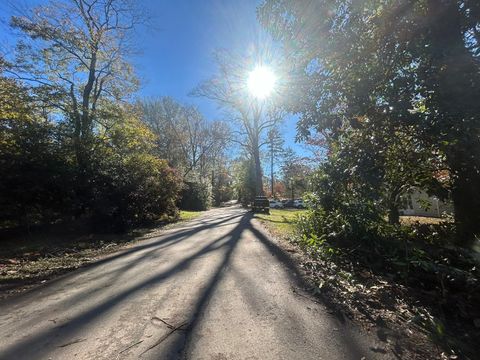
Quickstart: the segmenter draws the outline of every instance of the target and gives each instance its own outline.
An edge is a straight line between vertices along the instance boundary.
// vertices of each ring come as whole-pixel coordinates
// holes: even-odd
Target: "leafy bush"
[[[18,226],[27,227],[38,224],[51,222],[71,215],[70,206],[73,194],[72,186],[75,182],[75,173],[67,147],[58,141],[59,135],[58,129],[49,123],[18,119],[10,120],[4,120],[0,123],[0,171],[2,175],[0,181],[0,225],[4,227]]]
[[[163,217],[178,217],[178,211],[175,204],[180,189],[179,180],[174,170],[169,167],[166,161],[147,154],[134,154],[116,161],[111,161],[102,167],[94,179],[93,220],[97,228],[107,228],[111,227],[117,230],[123,230],[135,226],[150,223]]]
[[[299,218],[299,226],[302,233],[307,236],[314,234],[325,240],[339,244],[365,242],[374,241],[377,237],[378,227],[385,225],[382,209],[378,204],[379,198],[377,191],[373,188],[354,181],[355,175],[350,174],[343,169],[341,159],[333,159],[327,163],[323,164],[311,177],[312,186],[315,192],[305,196],[305,200],[309,205],[309,211]]]
[[[219,206],[223,203],[231,200],[233,196],[233,190],[230,178],[229,172],[225,168],[221,168],[217,172],[216,176],[213,183],[212,194],[212,199],[214,206]]]
[[[181,180],[173,169],[168,166],[167,162],[153,155],[154,137],[150,130],[136,118],[127,115],[110,129],[105,138],[97,140],[97,150],[91,157],[92,162],[89,186],[91,187],[91,215],[96,229],[105,229],[125,230],[132,227],[153,222],[166,217],[170,218],[179,216],[176,203],[180,189]]]
[[[312,249],[320,256],[353,254],[352,260],[383,273],[393,274],[403,281],[416,277],[423,279],[417,284],[426,287],[434,287],[447,289],[454,284],[463,283],[478,284],[478,275],[472,255],[454,246],[455,223],[451,222],[436,224],[415,224],[405,225],[388,223],[386,216],[385,209],[381,204],[381,195],[376,188],[370,185],[374,182],[358,181],[357,174],[343,170],[342,159],[334,158],[321,166],[312,178],[314,192],[306,197],[310,210],[299,216],[298,227],[301,234],[300,241],[307,247]]]
[[[179,205],[180,209],[185,210],[192,210],[199,211],[208,209],[211,205],[211,190],[209,185],[205,183],[199,182],[186,181],[183,186],[180,196],[180,200]]]
[[[476,267],[476,261],[473,254],[468,250],[452,245],[454,237],[454,223],[399,225],[390,225],[384,219],[378,220],[368,208],[346,204],[340,209],[327,210],[318,203],[318,198],[310,194],[309,198],[312,208],[298,217],[298,228],[301,235],[299,241],[317,256],[327,258],[333,255],[348,259],[378,272],[396,276],[400,280],[409,283],[416,279],[415,286],[427,289],[440,289],[444,292],[471,289],[472,294],[480,288],[480,274]]]

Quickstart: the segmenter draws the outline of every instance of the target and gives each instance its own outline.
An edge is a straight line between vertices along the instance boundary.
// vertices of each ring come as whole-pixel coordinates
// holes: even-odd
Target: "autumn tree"
[[[216,162],[215,166],[212,170],[212,189],[213,203],[215,206],[219,206],[223,203],[232,199],[233,197],[233,181],[231,172],[232,168],[230,162],[226,161],[226,159],[219,159],[220,161]]]
[[[33,224],[47,224],[71,221],[72,217],[85,219],[98,228],[122,230],[159,219],[178,216],[176,204],[181,182],[176,171],[154,153],[154,134],[140,119],[140,112],[126,100],[136,88],[137,82],[130,64],[126,61],[130,48],[129,38],[135,25],[142,19],[133,2],[126,0],[66,0],[51,2],[34,8],[11,18],[11,26],[19,31],[15,57],[1,58],[0,143],[0,165],[3,176],[0,180],[0,197],[1,201],[0,222],[7,227],[28,227]]]
[[[61,138],[57,128],[43,118],[41,112],[28,92],[27,88],[13,79],[1,76],[0,81],[0,171],[2,175],[0,179],[0,227],[18,226],[28,228],[37,222],[51,221],[64,209],[71,199],[71,193],[66,185],[71,179],[71,170],[65,162],[65,148],[59,139]]]
[[[183,177],[186,189],[191,189],[184,192],[184,196],[190,200],[181,202],[182,206],[191,208],[192,202],[196,202],[195,210],[204,210],[209,206],[212,195],[215,203],[219,203],[215,199],[223,198],[219,192],[215,195],[213,190],[218,182],[222,182],[222,175],[226,166],[226,160],[224,154],[230,138],[230,131],[227,125],[221,121],[209,121],[193,106],[181,104],[169,97],[160,98],[146,99],[139,101],[138,105],[142,114],[142,119],[156,135],[156,151],[159,156],[168,160],[170,164],[176,168]],[[193,195],[192,192],[199,192]]]
[[[239,202],[245,205],[249,204],[253,200],[256,195],[256,184],[255,165],[252,160],[249,156],[243,156],[233,161],[232,169],[233,181],[233,187],[235,195]]]
[[[129,52],[129,36],[134,27],[141,19],[131,0],[102,0],[98,1],[72,0],[64,2],[54,2],[38,6],[27,12],[11,18],[11,26],[20,31],[23,38],[18,44],[15,65],[9,72],[33,87],[35,92],[51,109],[58,110],[64,115],[74,145],[76,160],[82,173],[89,167],[89,158],[93,149],[94,128],[104,124],[99,112],[105,101],[119,101],[136,89],[137,83],[131,66],[125,59]]]
[[[139,101],[138,105],[142,114],[142,119],[156,135],[155,141],[157,154],[161,157],[168,160],[169,164],[183,172],[188,166],[187,156],[185,154],[185,146],[181,144],[186,141],[186,136],[177,129],[178,123],[183,121],[183,106],[171,98],[167,97],[161,98],[145,99]]]
[[[152,99],[146,99],[139,102],[143,120],[152,130],[156,135],[157,150],[159,155],[164,158],[181,171],[183,176],[198,174],[200,176],[205,177],[209,174],[210,166],[226,147],[229,139],[229,130],[225,123],[218,121],[209,121],[193,106],[183,105],[168,97]]]

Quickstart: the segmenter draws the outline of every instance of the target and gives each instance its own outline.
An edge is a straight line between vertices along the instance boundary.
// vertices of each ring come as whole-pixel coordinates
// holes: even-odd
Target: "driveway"
[[[49,282],[26,293],[0,302],[0,359],[234,359],[359,359],[386,358],[385,354],[375,353],[376,340],[360,331],[347,321],[335,316],[326,305],[310,299],[308,294],[299,292],[301,287],[300,275],[279,247],[268,237],[252,215],[239,207],[232,207],[210,210],[200,217],[163,232],[160,236],[140,242],[134,246],[76,271]]]

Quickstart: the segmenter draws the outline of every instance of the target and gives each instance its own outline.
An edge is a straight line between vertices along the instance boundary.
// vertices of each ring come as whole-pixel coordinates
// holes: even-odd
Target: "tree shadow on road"
[[[226,248],[222,262],[216,268],[214,274],[198,299],[187,320],[188,325],[187,332],[182,336],[177,336],[173,342],[171,342],[167,348],[163,347],[161,353],[156,354],[162,358],[167,355],[169,359],[187,359],[187,348],[192,346],[192,339],[191,335],[198,326],[202,319],[202,313],[204,313],[222,279],[226,269],[228,268],[235,249],[241,239],[241,235],[246,231],[252,232],[257,240],[259,240],[268,250],[273,255],[286,266],[291,283],[294,286],[306,287],[308,285],[302,279],[300,271],[288,254],[260,231],[256,227],[252,222],[254,217],[251,213],[247,213],[241,220],[239,224],[231,233],[230,240],[224,245]],[[347,327],[345,327],[345,332],[338,336],[344,346],[345,358],[358,359],[362,358],[364,352],[349,332]],[[326,302],[324,305],[331,309],[330,314],[334,314],[341,323],[345,323],[345,319],[342,314],[333,309],[332,304]],[[295,324],[295,319],[290,319],[291,327]],[[255,287],[253,281],[250,286]]]
[[[99,261],[88,266],[75,274],[70,274],[52,282],[43,288],[45,294],[55,290],[55,286],[74,280],[75,276],[90,271],[95,271],[100,265],[113,264],[120,259],[127,260],[129,255],[138,255],[134,260],[126,261],[114,270],[95,275],[95,281],[103,280],[112,283],[136,265],[145,260],[155,252],[168,246],[172,246],[199,232],[204,231],[230,223],[233,229],[227,233],[198,243],[198,249],[190,255],[173,264],[169,268],[142,278],[100,302],[85,308],[88,298],[102,292],[105,288],[97,286],[90,290],[63,299],[64,305],[80,309],[77,314],[62,323],[61,328],[57,326],[34,332],[0,351],[0,359],[45,358],[61,344],[66,344],[95,322],[100,321],[103,316],[118,306],[127,302],[138,292],[159,284],[189,269],[201,256],[222,250],[221,259],[213,270],[207,283],[201,288],[192,305],[184,313],[185,330],[183,336],[177,336],[165,346],[152,348],[152,353],[163,358],[181,358],[186,347],[192,345],[190,336],[201,320],[201,315],[205,310],[230,262],[234,252],[245,231],[250,231],[273,254],[286,265],[292,280],[298,287],[302,275],[285,252],[271,241],[252,224],[252,214],[239,211],[211,221],[200,221],[192,228],[178,230]],[[345,344],[346,358],[359,358],[361,352],[353,339],[346,334],[340,335]],[[28,301],[38,301],[35,290],[29,293],[0,304],[13,303],[28,303]],[[47,321],[41,314],[31,316],[22,326],[25,331],[36,322]]]

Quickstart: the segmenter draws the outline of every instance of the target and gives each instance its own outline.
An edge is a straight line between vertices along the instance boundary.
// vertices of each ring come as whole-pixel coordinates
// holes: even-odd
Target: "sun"
[[[255,97],[259,99],[263,99],[267,97],[271,93],[275,86],[276,78],[273,72],[269,67],[263,66],[257,66],[254,70],[250,72],[247,83],[250,93]]]

